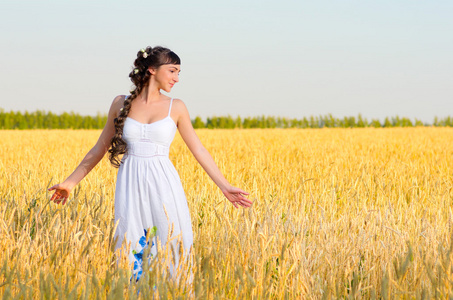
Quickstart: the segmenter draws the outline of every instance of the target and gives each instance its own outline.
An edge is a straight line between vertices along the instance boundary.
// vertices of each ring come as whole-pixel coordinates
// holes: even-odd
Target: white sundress
[[[127,242],[131,242],[131,250],[128,255],[129,262],[134,264],[134,275],[137,281],[142,273],[142,262],[141,255],[143,248],[151,246],[150,254],[158,258],[157,237],[160,241],[162,246],[166,245],[170,226],[173,222],[173,233],[168,244],[174,247],[175,265],[168,261],[171,276],[173,276],[179,263],[180,256],[177,243],[178,238],[174,238],[181,234],[184,249],[188,254],[193,244],[193,234],[190,215],[186,198],[178,173],[169,158],[169,148],[174,138],[177,128],[176,124],[170,116],[173,99],[171,99],[169,104],[168,117],[146,125],[127,116],[123,129],[123,138],[127,144],[127,151],[118,170],[115,194],[115,223],[119,221],[115,234],[118,238],[116,248],[120,249],[125,236]],[[146,231],[151,228],[157,235],[145,245]]]

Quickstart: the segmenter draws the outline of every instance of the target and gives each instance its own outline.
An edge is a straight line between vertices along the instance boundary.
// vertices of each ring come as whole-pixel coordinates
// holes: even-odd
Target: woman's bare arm
[[[55,189],[55,193],[52,195],[51,200],[57,203],[63,202],[65,204],[71,191],[100,161],[108,150],[110,146],[110,141],[115,132],[114,124],[114,120],[117,116],[118,111],[122,106],[124,100],[124,96],[117,96],[113,101],[109,110],[107,122],[97,142],[86,155],[79,165],[73,172],[64,182],[55,185],[48,189],[50,191]]]
[[[214,182],[221,190],[225,196],[236,208],[240,205],[244,207],[250,207],[253,202],[249,200],[244,196],[250,194],[240,189],[232,186],[225,178],[221,172],[210,154],[202,144],[193,128],[188,111],[184,103],[180,99],[175,99],[173,103],[175,108],[178,120],[177,121],[177,125],[182,138],[196,159]]]

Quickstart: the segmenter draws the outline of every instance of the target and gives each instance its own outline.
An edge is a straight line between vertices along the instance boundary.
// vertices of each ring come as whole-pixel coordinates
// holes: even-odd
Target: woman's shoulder
[[[114,99],[112,105],[119,106],[119,108],[123,107],[124,105],[124,101],[127,100],[125,99],[131,95],[117,95]]]
[[[124,105],[124,101],[127,95],[118,95],[113,99],[110,110],[111,109],[115,114],[115,116],[116,118],[119,114],[120,110]]]
[[[178,116],[178,118],[182,116],[189,116],[189,113],[187,108],[185,104],[182,99],[177,98],[173,98],[173,107],[175,107],[171,109],[175,112],[174,113]]]
[[[120,103],[123,104],[125,99],[131,95],[117,95],[114,99],[114,103],[115,101]]]
[[[173,107],[178,110],[182,110],[187,109],[184,102],[182,102],[184,101],[178,98],[173,98]]]

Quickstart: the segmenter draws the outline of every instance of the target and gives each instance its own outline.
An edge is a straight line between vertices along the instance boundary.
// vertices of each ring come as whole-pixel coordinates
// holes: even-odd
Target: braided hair
[[[109,154],[109,159],[112,165],[117,168],[120,166],[121,162],[118,155],[127,153],[127,143],[122,137],[124,123],[130,110],[132,102],[141,92],[145,87],[149,85],[151,74],[148,69],[150,67],[157,68],[162,65],[167,64],[175,64],[180,65],[180,58],[175,53],[168,49],[160,46],[152,47],[147,46],[146,49],[142,49],[137,53],[137,57],[134,62],[135,68],[128,74],[135,87],[131,92],[131,95],[125,99],[123,107],[120,111],[118,117],[114,119],[115,133],[110,142],[111,148],[108,150]]]

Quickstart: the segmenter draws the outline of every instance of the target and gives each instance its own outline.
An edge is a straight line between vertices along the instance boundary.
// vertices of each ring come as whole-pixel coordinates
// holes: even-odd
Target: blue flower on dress
[[[144,250],[148,247],[149,243],[149,240],[147,243],[146,239],[147,233],[148,233],[146,229],[144,229],[144,234],[139,240],[139,246],[137,247],[141,248],[139,252],[137,250],[133,250],[132,252],[134,256],[135,261],[134,262],[133,272],[133,276],[137,282],[139,280],[143,272],[143,254]],[[151,239],[155,236],[157,231],[157,227],[155,226],[151,228],[149,239]],[[153,256],[150,252],[148,257],[149,261],[150,261]],[[154,245],[154,241],[152,241],[151,247],[155,246]]]

